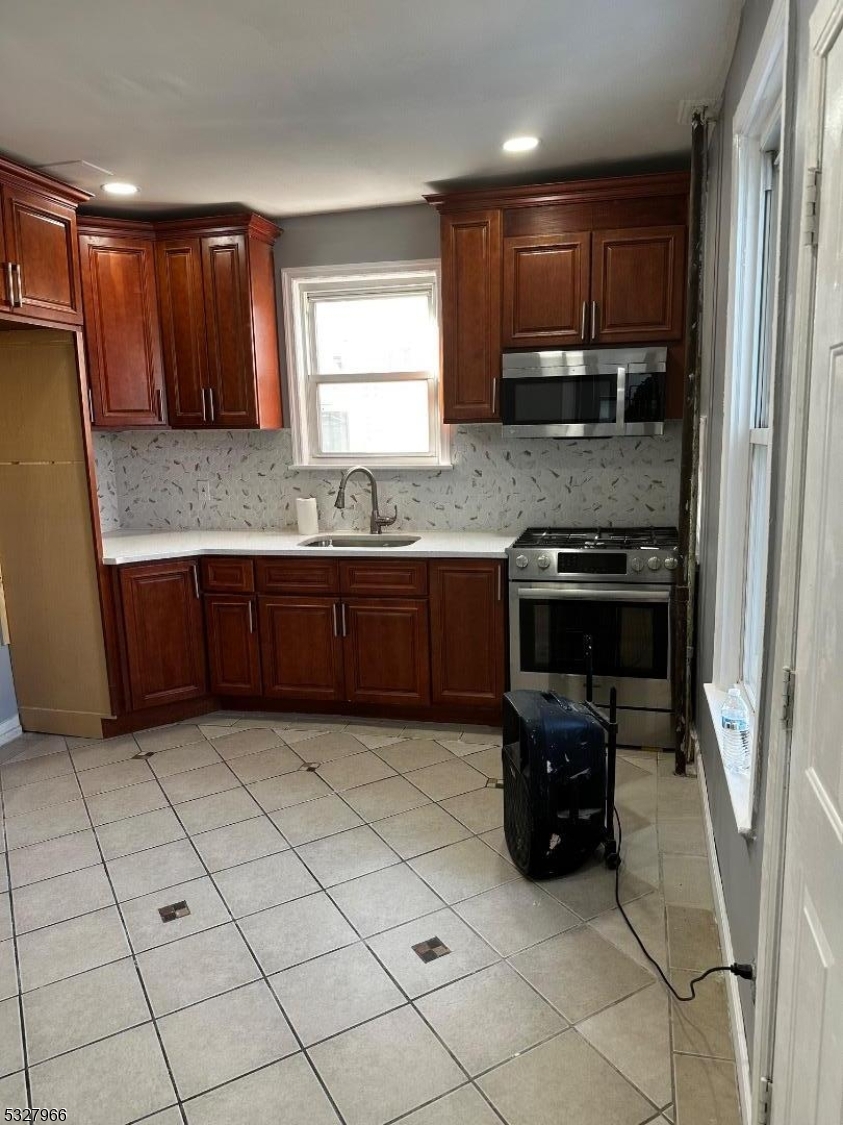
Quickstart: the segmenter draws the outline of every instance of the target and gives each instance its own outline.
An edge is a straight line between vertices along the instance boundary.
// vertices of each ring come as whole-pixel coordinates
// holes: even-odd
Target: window
[[[356,459],[380,467],[441,467],[449,464],[448,434],[439,417],[439,266],[437,261],[283,271],[294,456],[298,467],[347,466]]]
[[[751,768],[745,777],[726,773],[739,831],[751,831],[759,714],[761,706],[768,579],[768,551],[772,454],[772,408],[775,385],[778,281],[781,271],[779,177],[785,42],[784,3],[775,3],[759,51],[733,119],[732,176],[733,189],[730,231],[729,312],[726,361],[718,539],[718,558],[713,683],[705,686],[715,727],[720,738],[720,709],[727,689],[737,682],[751,717]]]

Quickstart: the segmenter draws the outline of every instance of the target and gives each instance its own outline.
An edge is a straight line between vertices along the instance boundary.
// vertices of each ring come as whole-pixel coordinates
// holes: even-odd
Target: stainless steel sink
[[[307,547],[375,549],[404,547],[412,545],[419,541],[420,536],[406,536],[383,534],[364,534],[343,534],[321,535],[301,541],[300,546]]]

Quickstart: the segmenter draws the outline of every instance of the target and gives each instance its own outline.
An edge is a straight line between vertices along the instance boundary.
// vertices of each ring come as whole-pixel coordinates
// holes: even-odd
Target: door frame
[[[802,223],[798,254],[791,361],[790,393],[786,423],[787,443],[782,525],[779,545],[780,569],[779,592],[773,615],[776,625],[770,669],[780,678],[781,690],[774,693],[767,728],[769,733],[756,988],[756,1014],[751,1077],[751,1104],[755,1113],[770,1096],[768,1083],[772,1081],[775,1044],[786,841],[790,800],[791,734],[788,703],[789,670],[795,666],[798,619],[798,594],[802,555],[802,518],[805,478],[817,255],[805,216],[811,214],[817,174],[821,166],[821,142],[824,119],[823,81],[826,55],[843,29],[843,0],[818,0],[809,22],[809,52],[805,111],[806,135],[800,191]],[[776,1101],[772,1101],[773,1120],[776,1124]]]

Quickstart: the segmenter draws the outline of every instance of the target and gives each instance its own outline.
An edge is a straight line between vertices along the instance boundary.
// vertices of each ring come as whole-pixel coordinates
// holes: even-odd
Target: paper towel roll
[[[303,535],[311,536],[318,533],[318,517],[317,502],[314,497],[296,498],[296,505],[298,532]]]

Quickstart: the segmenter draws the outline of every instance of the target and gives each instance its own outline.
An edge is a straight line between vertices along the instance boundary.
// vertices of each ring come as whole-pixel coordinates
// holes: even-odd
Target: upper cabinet
[[[83,220],[79,224],[79,235],[85,320],[85,336],[91,392],[92,423],[102,427],[134,427],[161,426],[164,420],[162,397],[163,382],[156,279],[154,234],[152,226],[112,220]]]
[[[87,194],[4,160],[0,160],[0,253],[2,257],[2,281],[0,285],[0,316],[37,323],[78,325],[83,319],[76,222],[76,207],[88,198]]]
[[[258,215],[245,214],[209,219],[156,223],[159,291],[162,325],[164,366],[170,424],[175,427],[278,428],[282,425],[277,327],[272,245],[281,230]]]
[[[681,417],[683,396],[688,176],[682,172],[533,186],[497,191],[474,191],[426,197],[441,213],[442,255],[443,391],[446,421],[458,423],[499,420],[499,385],[503,350],[668,344],[667,417]]]

